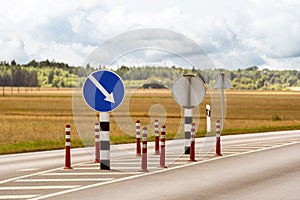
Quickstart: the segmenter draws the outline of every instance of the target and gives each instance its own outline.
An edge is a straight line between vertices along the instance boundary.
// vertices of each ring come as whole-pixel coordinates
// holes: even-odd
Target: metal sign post
[[[185,145],[184,150],[185,154],[190,154],[190,142],[191,134],[192,112],[193,114],[192,108],[199,105],[203,100],[205,96],[206,90],[203,80],[196,76],[192,74],[184,74],[183,77],[178,78],[175,82],[172,87],[172,94],[174,99],[178,104],[184,108],[184,115],[185,123],[184,127],[185,137]]]
[[[83,85],[83,89],[82,89],[84,100],[89,107],[93,110],[100,113],[100,119],[97,117],[97,121],[100,120],[100,169],[110,170],[110,121],[109,112],[117,108],[123,101],[125,92],[125,88],[122,80],[116,73],[106,70],[100,70],[94,72],[87,77]]]
[[[227,88],[232,88],[231,84],[230,83],[230,82],[226,76],[224,72],[221,72],[217,79],[217,80],[214,86],[215,89],[221,89],[222,94],[221,98],[222,104],[222,127],[220,128],[224,129],[225,110],[225,99],[224,90]]]

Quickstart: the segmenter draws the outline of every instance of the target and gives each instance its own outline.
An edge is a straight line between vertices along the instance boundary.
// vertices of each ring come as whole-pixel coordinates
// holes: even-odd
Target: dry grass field
[[[72,89],[40,89],[38,92],[36,89],[24,91],[24,87],[20,89],[19,94],[15,88],[12,95],[10,92],[10,88],[6,88],[5,96],[0,96],[0,154],[62,148],[64,147],[64,127],[66,123],[70,123],[73,128],[74,126],[72,110]],[[225,129],[221,134],[233,134],[279,130],[300,129],[300,92],[266,92],[244,91],[236,91],[228,90],[226,93],[227,114],[225,124]],[[182,111],[179,105],[175,103],[169,90],[136,90],[129,99],[129,106],[130,116],[132,120],[141,120],[143,124],[148,124],[155,118],[162,120],[167,116],[166,120],[167,132],[170,138],[179,137],[177,133],[183,127],[180,127]],[[112,142],[117,143],[134,141],[134,131],[132,136],[125,135],[120,127],[116,124],[113,116],[111,116],[111,128]],[[205,104],[210,102],[210,98],[206,97],[199,107],[200,113],[195,113],[195,119],[200,119],[200,125],[198,128],[198,135],[205,135]],[[79,136],[73,132],[72,141],[73,147],[78,147],[82,145]],[[117,110],[112,114],[116,117],[122,116],[121,112]],[[125,118],[129,116],[123,116]]]

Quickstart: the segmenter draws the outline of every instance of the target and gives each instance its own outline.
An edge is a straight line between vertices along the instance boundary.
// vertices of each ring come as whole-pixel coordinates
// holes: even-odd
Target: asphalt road
[[[64,150],[7,155],[0,156],[0,199],[114,199],[235,199],[300,199],[300,191],[297,186],[300,182],[300,157],[298,153],[300,146],[300,131],[284,131],[276,132],[227,136],[222,136],[222,157],[216,157],[214,153],[214,146],[215,138],[196,138],[196,158],[198,162],[188,162],[189,156],[183,154],[184,140],[167,141],[166,148],[166,159],[167,169],[158,168],[159,156],[153,155],[153,143],[148,143],[148,165],[149,173],[140,173],[141,161],[135,155],[135,144],[111,145],[111,164],[112,170],[108,172],[99,170],[99,163],[93,163],[93,148],[71,149],[73,170],[64,170]]]
[[[223,199],[237,200],[246,199],[277,200],[288,199],[300,199],[300,191],[299,187],[300,179],[300,157],[299,155],[300,143],[246,154],[228,157],[195,164],[181,168],[147,175],[106,185],[70,193],[52,198],[55,199],[89,199],[128,199],[132,200],[161,199],[179,200],[186,199]]]
[[[64,166],[64,162],[65,150],[55,150],[53,151],[36,152],[30,153],[25,153],[5,155],[0,156],[0,184],[2,179],[3,180],[12,178],[28,174],[36,171],[40,171],[47,170]],[[82,148],[72,149],[72,160],[74,163],[81,162],[91,159],[91,156],[86,149]]]

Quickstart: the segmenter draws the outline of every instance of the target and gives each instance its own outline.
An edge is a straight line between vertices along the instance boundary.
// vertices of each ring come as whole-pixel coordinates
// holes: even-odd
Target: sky
[[[147,28],[164,29],[181,34],[198,44],[212,60],[216,67],[229,69],[246,68],[255,65],[260,68],[279,69],[293,69],[300,70],[300,1],[294,0],[210,0],[166,0],[162,1],[156,0],[129,0],[123,1],[117,0],[0,0],[0,61],[10,61],[14,59],[17,63],[25,64],[34,59],[38,61],[45,60],[63,62],[77,66],[83,65],[89,55],[105,42],[130,31]],[[140,65],[149,63],[173,65],[172,60],[165,60],[159,57],[153,50],[142,52],[121,57],[119,62],[130,65]],[[156,57],[156,62],[149,61],[149,57]],[[154,33],[151,37],[156,37]]]

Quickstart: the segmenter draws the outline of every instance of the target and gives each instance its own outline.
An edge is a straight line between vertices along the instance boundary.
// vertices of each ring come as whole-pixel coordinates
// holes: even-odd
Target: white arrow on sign
[[[109,94],[103,86],[96,80],[94,76],[91,75],[88,77],[92,82],[103,94],[106,98],[103,100],[113,103],[115,103],[114,99],[113,92]]]

